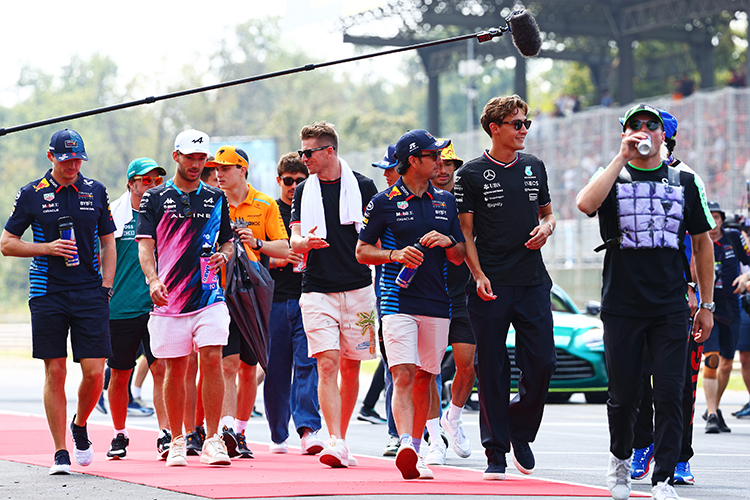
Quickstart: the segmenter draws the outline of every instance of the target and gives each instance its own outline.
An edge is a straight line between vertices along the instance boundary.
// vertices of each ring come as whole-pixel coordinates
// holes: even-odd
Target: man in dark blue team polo
[[[483,476],[486,480],[505,480],[506,456],[512,443],[514,464],[524,475],[533,473],[535,460],[529,444],[534,441],[540,425],[550,380],[556,366],[550,293],[551,281],[543,262],[541,249],[553,232],[556,223],[552,208],[544,162],[532,155],[520,153],[531,121],[527,119],[528,105],[517,95],[493,98],[486,105],[480,118],[483,129],[491,137],[491,148],[461,167],[456,174],[454,192],[457,201],[462,230],[467,239],[466,262],[472,274],[467,306],[476,342],[477,359],[475,363],[480,389],[480,433],[489,465]],[[521,372],[518,383],[518,393],[510,403],[510,364],[505,342],[511,322],[516,332],[515,362]]]
[[[93,458],[93,449],[87,435],[86,423],[102,391],[105,358],[111,356],[109,326],[109,299],[116,267],[115,226],[110,211],[107,191],[104,185],[80,174],[81,163],[88,160],[81,136],[73,130],[63,129],[52,135],[47,156],[53,167],[45,175],[22,188],[16,198],[12,212],[0,239],[0,251],[6,256],[33,258],[30,268],[30,299],[33,357],[45,360],[44,405],[56,452],[49,474],[68,474],[70,470],[70,457],[65,445],[67,400],[65,394],[67,335],[69,329],[74,360],[80,364],[83,376],[78,391],[77,411],[70,425],[75,445],[74,457],[79,465],[88,466]],[[75,238],[61,239],[60,223],[66,220],[72,223]],[[33,242],[24,242],[21,237],[30,225],[33,232]],[[100,257],[96,255],[97,237],[101,246]]]
[[[455,200],[451,193],[434,188],[430,182],[437,174],[441,150],[451,143],[447,140],[437,140],[425,130],[408,131],[396,143],[397,170],[401,177],[394,185],[372,198],[365,211],[365,226],[360,233],[356,253],[359,262],[370,265],[384,265],[380,281],[382,322],[387,355],[394,383],[392,409],[401,442],[396,458],[396,465],[405,479],[433,479],[432,472],[418,455],[422,436],[430,407],[430,394],[448,343],[451,303],[446,284],[447,262],[462,264],[465,252],[464,238],[460,228]],[[396,279],[403,264],[417,270],[407,289],[397,285]],[[421,251],[413,245],[418,242],[422,247]]]

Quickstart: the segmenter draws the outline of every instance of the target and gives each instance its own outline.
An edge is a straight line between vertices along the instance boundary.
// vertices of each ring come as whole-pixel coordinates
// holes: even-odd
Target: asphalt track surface
[[[608,455],[608,434],[605,405],[586,404],[582,395],[577,394],[565,405],[547,405],[539,435],[532,445],[538,464],[532,477],[604,487]],[[704,499],[750,499],[750,420],[739,420],[729,415],[747,402],[747,393],[732,391],[725,394],[722,403],[723,412],[732,432],[728,434],[705,435],[700,417],[705,409],[705,402],[699,390],[694,445],[696,456],[690,461],[697,483],[692,486],[677,486],[681,498]],[[67,476],[48,476],[47,468],[0,460],[0,498],[19,500],[44,498],[52,500],[85,499],[143,499],[186,500],[195,496],[82,474]],[[44,415],[42,400],[43,363],[23,355],[0,355],[0,410],[37,415]],[[380,456],[387,439],[386,425],[375,425],[353,419],[349,429],[348,441],[352,452],[358,455]],[[479,438],[478,413],[464,411],[464,422],[473,447],[472,457],[462,460],[449,449],[447,464],[481,471],[487,466]],[[265,418],[253,418],[246,433],[249,441],[270,442],[270,435]],[[70,361],[66,389],[69,401],[68,418],[75,412],[73,404],[80,375],[79,368]],[[128,419],[128,426],[157,430],[156,417],[132,417]],[[633,491],[650,494],[650,480],[633,481]],[[109,417],[94,410],[90,421],[111,424]],[[97,452],[96,460],[103,460],[108,443],[95,443]],[[429,495],[430,498],[463,499],[479,499],[479,496]],[[363,375],[360,393],[363,397],[369,385],[369,375]],[[387,496],[362,495],[350,497],[354,499],[383,499]],[[150,399],[150,377],[143,388],[146,399]],[[512,465],[512,459],[508,456],[509,474],[519,474]],[[376,410],[383,415],[384,408],[381,396]],[[255,404],[262,410],[262,389]],[[290,445],[297,445],[295,432],[291,434]],[[402,480],[394,466],[394,481]],[[503,496],[509,500],[529,497]],[[418,497],[412,496],[398,496],[405,500]],[[163,462],[155,462],[154,466],[163,466]],[[336,497],[315,497],[323,500]],[[554,497],[531,497],[542,499]]]

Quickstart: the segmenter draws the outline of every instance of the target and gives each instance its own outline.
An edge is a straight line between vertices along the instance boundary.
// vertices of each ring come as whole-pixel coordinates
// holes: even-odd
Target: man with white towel
[[[303,322],[308,341],[308,354],[317,359],[319,378],[318,392],[320,406],[331,438],[320,455],[320,461],[331,467],[348,467],[357,464],[345,441],[348,424],[356,404],[359,388],[360,361],[376,358],[377,323],[376,303],[370,268],[357,262],[355,252],[365,207],[378,190],[372,180],[352,170],[344,160],[338,157],[338,135],[333,125],[322,120],[304,127],[300,133],[302,149],[298,152],[311,175],[297,187],[293,200],[291,220],[292,235],[290,240],[292,251],[305,255],[300,303]],[[342,382],[338,386],[339,371]]]

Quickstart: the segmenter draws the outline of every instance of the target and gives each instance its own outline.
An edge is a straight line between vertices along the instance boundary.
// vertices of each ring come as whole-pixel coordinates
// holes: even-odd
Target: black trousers
[[[482,442],[489,464],[506,465],[505,454],[509,452],[511,441],[533,442],[540,426],[550,379],[556,368],[556,355],[554,342],[550,295],[551,284],[529,287],[492,287],[497,299],[485,302],[472,292],[468,298],[468,310],[476,341],[475,367],[479,384],[480,418],[480,431]],[[508,330],[511,322],[515,329],[515,362],[521,373],[518,386],[518,393],[510,403],[510,364],[506,346]]]
[[[680,454],[683,424],[682,395],[685,379],[688,339],[688,311],[653,317],[618,316],[603,312],[605,355],[609,379],[609,398],[607,406],[610,434],[610,452],[620,459],[626,459],[632,455],[636,414],[639,406],[644,349],[647,345],[653,372],[654,433],[654,455],[656,464],[652,476],[652,484],[662,481],[673,483],[673,473]]]

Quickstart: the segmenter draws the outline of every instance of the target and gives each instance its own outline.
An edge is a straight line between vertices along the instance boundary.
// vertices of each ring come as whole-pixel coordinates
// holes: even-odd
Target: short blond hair
[[[338,151],[338,135],[335,129],[335,125],[324,121],[319,121],[306,126],[301,130],[300,135],[301,140],[312,139],[321,139],[333,146],[334,150]]]
[[[506,117],[514,113],[515,109],[521,109],[525,115],[528,113],[528,104],[519,96],[514,94],[510,96],[496,97],[490,100],[484,107],[480,120],[481,125],[487,134],[491,137],[490,123],[502,123]]]

